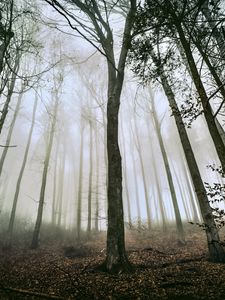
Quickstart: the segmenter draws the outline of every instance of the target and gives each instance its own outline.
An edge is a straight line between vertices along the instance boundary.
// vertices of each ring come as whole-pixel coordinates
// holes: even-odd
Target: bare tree
[[[59,98],[58,91],[59,87],[62,83],[62,76],[60,73],[57,79],[57,84],[55,81],[55,85],[57,85],[57,89],[56,90],[56,86],[54,91],[55,93],[55,101],[53,111],[50,128],[50,132],[49,136],[45,155],[44,166],[42,176],[42,180],[40,194],[38,207],[38,211],[32,238],[31,248],[35,249],[38,247],[39,243],[39,238],[40,230],[42,222],[43,209],[44,209],[45,194],[47,179],[49,164],[52,149],[53,141],[55,130],[57,117],[59,102]]]
[[[120,104],[120,98],[123,86],[125,65],[127,58],[128,51],[131,45],[133,23],[136,10],[136,0],[131,0],[127,3],[129,7],[124,9],[125,19],[125,23],[122,38],[122,43],[120,51],[118,63],[116,61],[114,46],[114,40],[112,28],[110,24],[110,8],[108,9],[106,1],[94,1],[96,0],[87,1],[73,0],[68,7],[68,1],[54,1],[44,0],[48,3],[56,10],[67,19],[71,27],[80,34],[102,53],[106,58],[108,70],[108,92],[107,115],[107,141],[108,163],[108,220],[107,243],[107,254],[105,264],[107,270],[111,272],[118,272],[129,269],[130,267],[125,250],[124,233],[123,208],[122,193],[122,176],[121,157],[118,142],[118,115]],[[79,9],[89,21],[88,25],[77,15],[75,9]],[[111,6],[120,9],[120,5],[116,3]],[[102,51],[93,40],[100,44]],[[78,29],[77,25],[81,26],[82,30]]]

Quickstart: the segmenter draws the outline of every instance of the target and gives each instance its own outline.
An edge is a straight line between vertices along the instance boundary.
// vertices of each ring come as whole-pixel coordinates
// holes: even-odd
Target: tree
[[[215,223],[212,209],[209,203],[206,192],[200,173],[189,139],[177,104],[175,98],[175,96],[168,81],[163,69],[163,66],[152,51],[152,56],[153,60],[158,67],[160,72],[159,72],[162,85],[168,100],[174,116],[180,138],[184,151],[188,166],[192,179],[199,204],[204,223],[208,244],[209,254],[209,258],[214,262],[225,262],[225,254],[219,238],[218,230]]]
[[[27,143],[25,150],[23,159],[21,167],[17,181],[16,186],[16,188],[13,201],[13,206],[11,212],[9,224],[8,228],[8,232],[9,246],[11,245],[12,236],[16,212],[17,204],[19,196],[20,188],[23,176],[27,161],[30,147],[32,138],[33,131],[35,123],[36,111],[37,110],[38,98],[37,94],[36,93],[34,103],[32,115],[32,119],[29,133]]]
[[[44,205],[45,198],[45,194],[47,179],[49,164],[53,144],[53,140],[55,131],[57,117],[59,102],[59,98],[58,91],[59,87],[62,83],[62,75],[60,74],[57,79],[57,85],[55,81],[55,85],[58,87],[55,86],[55,99],[53,111],[50,128],[50,132],[48,140],[47,145],[45,156],[44,165],[42,176],[41,188],[40,192],[37,216],[33,233],[32,241],[31,246],[32,249],[36,249],[38,247],[39,243],[40,227],[41,229],[42,220]]]
[[[118,116],[120,104],[120,99],[123,85],[125,66],[129,49],[131,45],[132,31],[136,9],[136,0],[130,0],[128,3],[129,7],[123,11],[126,17],[118,63],[116,61],[114,46],[114,40],[112,27],[110,25],[110,13],[111,9],[120,7],[119,4],[109,2],[108,7],[106,1],[94,1],[96,0],[87,1],[73,0],[69,9],[65,4],[69,2],[65,1],[54,1],[44,0],[62,15],[66,17],[71,27],[78,32],[106,57],[108,72],[108,91],[107,114],[107,142],[108,164],[108,219],[107,242],[107,252],[105,264],[106,269],[111,272],[118,272],[130,269],[130,265],[125,251],[124,232],[123,207],[122,196],[122,175],[121,158],[118,141]],[[89,21],[89,25],[81,20],[73,11],[79,9]],[[102,50],[93,42],[93,38],[98,43],[100,43]],[[82,32],[78,29],[77,24],[81,25]],[[93,27],[89,27],[91,22]],[[73,25],[74,21],[76,25]]]
[[[180,213],[176,194],[172,176],[171,172],[168,158],[161,133],[160,123],[159,122],[156,113],[155,104],[155,100],[153,96],[151,90],[150,92],[152,111],[151,111],[158,139],[160,147],[166,172],[168,182],[170,190],[175,215],[176,223],[177,227],[178,237],[181,243],[185,243],[184,231]]]

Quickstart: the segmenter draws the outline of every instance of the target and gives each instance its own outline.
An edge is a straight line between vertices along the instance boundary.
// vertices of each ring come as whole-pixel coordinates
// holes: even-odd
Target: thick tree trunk
[[[14,197],[12,210],[11,212],[9,224],[8,231],[9,244],[11,244],[12,236],[13,232],[13,228],[15,219],[17,205],[20,189],[21,183],[26,165],[28,157],[30,147],[32,138],[33,131],[35,123],[36,112],[37,108],[38,100],[37,93],[35,96],[35,100],[33,109],[31,125],[29,133],[26,147],[24,155],[22,164],[17,181],[16,185],[16,189]]]
[[[40,194],[39,200],[38,211],[35,226],[34,228],[32,241],[31,246],[32,249],[36,249],[38,247],[39,243],[39,238],[40,230],[42,222],[42,218],[44,206],[45,194],[47,179],[49,163],[52,149],[54,135],[55,131],[56,121],[58,109],[59,101],[58,94],[56,94],[56,98],[55,102],[53,115],[52,119],[51,126],[50,134],[46,151],[44,163],[44,167],[42,175],[42,180]]]
[[[118,141],[118,118],[120,103],[120,99],[123,85],[125,65],[129,48],[131,44],[131,33],[133,25],[134,17],[136,10],[136,0],[130,0],[130,8],[125,22],[122,45],[117,68],[116,68],[113,44],[113,38],[111,29],[108,27],[107,35],[107,39],[102,40],[103,47],[107,57],[108,73],[108,91],[107,114],[107,142],[108,164],[108,219],[107,242],[107,251],[105,264],[107,271],[116,273],[124,271],[130,270],[130,264],[127,257],[125,249],[124,226],[123,201],[122,198],[122,168],[120,151]]]

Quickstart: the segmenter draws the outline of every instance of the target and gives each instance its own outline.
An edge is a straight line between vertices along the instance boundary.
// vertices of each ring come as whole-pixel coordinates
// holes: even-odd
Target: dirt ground
[[[1,245],[0,250],[0,299],[77,299],[111,299],[150,299],[154,300],[163,299],[179,300],[206,299],[225,299],[225,264],[214,264],[207,261],[207,252],[204,233],[199,230],[186,235],[187,245],[178,245],[175,233],[169,233],[163,234],[156,231],[149,235],[144,232],[131,231],[127,232],[127,249],[129,258],[135,268],[132,274],[111,275],[97,270],[97,266],[103,262],[105,255],[105,243],[103,234],[97,236],[79,246],[66,244],[62,245],[51,243],[42,246],[37,250],[32,250],[25,246],[13,246],[10,251]]]

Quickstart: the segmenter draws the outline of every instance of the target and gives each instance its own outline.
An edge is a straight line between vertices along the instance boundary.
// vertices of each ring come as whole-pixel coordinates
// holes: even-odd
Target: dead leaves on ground
[[[186,246],[178,247],[176,240],[168,236],[142,237],[142,241],[133,236],[128,243],[128,257],[135,267],[133,274],[121,274],[117,276],[108,274],[98,271],[96,267],[104,261],[103,241],[98,248],[94,245],[75,247],[42,247],[36,251],[14,247],[9,253],[0,253],[0,271],[1,277],[0,286],[0,299],[42,299],[46,296],[65,299],[116,299],[150,299],[154,300],[161,299],[181,300],[202,299],[210,299],[214,300],[225,299],[225,265],[208,263],[206,259],[206,249],[204,240],[201,234],[195,234],[188,236]],[[25,291],[24,295],[12,290],[16,289]],[[11,292],[2,290],[1,288],[12,288]],[[32,292],[26,296],[26,291]]]

